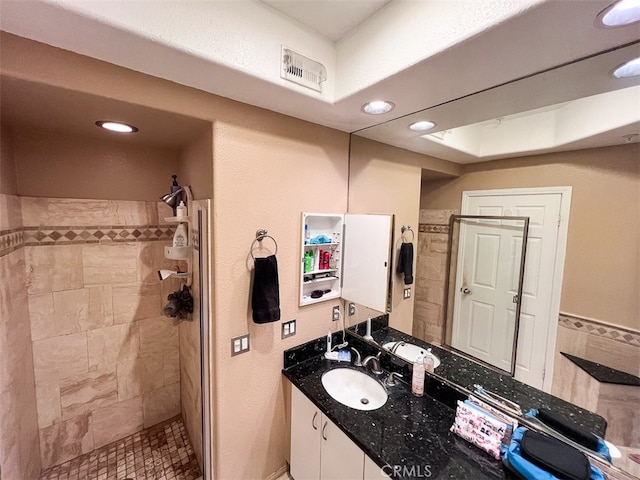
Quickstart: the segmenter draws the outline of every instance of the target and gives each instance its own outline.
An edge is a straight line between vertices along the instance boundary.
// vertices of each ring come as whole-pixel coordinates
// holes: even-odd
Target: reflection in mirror
[[[443,338],[449,216],[461,213],[462,191],[571,186],[570,209],[557,220],[566,230],[566,256],[558,270],[557,296],[560,314],[544,315],[550,326],[550,342],[545,350],[527,349],[527,356],[548,361],[541,375],[545,391],[605,417],[608,422],[606,438],[620,448],[623,456],[613,462],[640,479],[640,385],[640,337],[637,314],[640,310],[638,248],[640,241],[640,168],[640,110],[638,106],[640,76],[618,80],[609,74],[616,66],[638,56],[640,46],[637,42],[582,60],[385,123],[354,134],[351,146],[368,144],[417,153],[423,172],[416,246],[417,255],[411,324],[402,323],[393,314],[388,322],[403,335],[373,339],[380,343],[402,340],[422,345],[439,345]],[[632,377],[628,384],[620,383],[608,374],[599,378],[562,354],[569,354]],[[436,346],[443,363],[435,372],[447,376],[447,360],[463,360],[462,356]],[[418,119],[436,121],[436,130],[421,133],[412,131],[407,126]],[[463,136],[468,140],[467,148],[449,140]],[[541,133],[546,141],[532,145],[531,139]],[[451,377],[451,381],[460,385],[464,378]],[[396,296],[402,290],[394,278]],[[350,187],[359,176],[352,174]],[[519,384],[515,379],[504,376],[507,381]],[[456,132],[456,127],[473,126]],[[436,135],[426,139],[424,133]]]
[[[528,217],[452,215],[450,222],[448,249],[449,253],[445,307],[445,344],[460,352],[511,374],[515,374],[516,344],[518,336],[529,221]]]

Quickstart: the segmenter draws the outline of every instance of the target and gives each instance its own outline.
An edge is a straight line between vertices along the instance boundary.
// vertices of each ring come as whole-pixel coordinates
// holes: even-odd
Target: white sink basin
[[[322,377],[322,384],[331,397],[346,406],[359,410],[374,410],[383,406],[387,402],[388,395],[384,387],[377,381],[368,375],[353,369],[345,368],[336,368],[325,373]]]
[[[419,355],[426,356],[428,355],[432,357],[434,362],[434,369],[440,365],[440,359],[433,353],[414,344],[406,342],[400,342],[394,352],[394,354],[400,357],[404,360],[411,363],[415,362],[415,361]],[[388,342],[383,345],[383,348],[390,351],[395,347],[398,342]]]

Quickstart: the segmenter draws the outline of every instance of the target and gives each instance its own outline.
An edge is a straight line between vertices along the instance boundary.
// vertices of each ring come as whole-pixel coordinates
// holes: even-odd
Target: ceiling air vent
[[[290,49],[282,46],[282,61],[281,78],[285,79],[292,82],[312,89],[320,93],[322,89],[321,85],[327,78],[326,68],[320,63],[310,59]]]

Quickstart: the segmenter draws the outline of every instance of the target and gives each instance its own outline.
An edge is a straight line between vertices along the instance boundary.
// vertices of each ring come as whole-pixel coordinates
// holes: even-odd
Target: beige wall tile
[[[22,226],[21,206],[20,197],[13,195],[0,194],[0,230],[16,229]]]
[[[114,322],[119,324],[152,317],[156,317],[162,313],[161,308],[160,286],[157,282],[148,284],[142,283],[119,284],[112,287]]]
[[[62,330],[58,335],[69,333],[75,333],[81,331],[80,327],[80,323],[86,323],[88,318],[89,293],[87,289],[81,288],[82,289],[67,290],[53,293],[54,317],[49,321],[53,320],[54,325]]]
[[[94,434],[95,449],[143,429],[143,418],[142,397],[135,397],[126,401],[117,403],[113,405],[96,410],[93,414]]]
[[[142,367],[142,359],[137,358],[117,362],[117,375],[118,403],[136,397],[141,397],[143,390],[144,371]]]
[[[60,394],[60,387],[58,382],[51,383],[47,383],[43,380],[39,380],[36,385],[35,389],[36,393],[38,426],[41,430],[57,422],[62,418]]]
[[[114,321],[112,294],[112,285],[100,285],[98,286],[90,286],[84,289],[88,291],[89,296],[88,311],[87,318],[80,322],[80,326],[81,330],[88,330],[100,328],[113,325]]]
[[[140,357],[143,372],[142,383],[143,392],[149,392],[164,386],[164,363],[163,361],[164,353],[159,352],[157,353],[147,354],[144,356]]]
[[[24,247],[25,252],[27,269],[27,284],[29,294],[37,294],[83,288],[83,262],[81,245],[57,245],[55,246],[40,246]]]
[[[76,327],[73,323],[69,325],[59,324],[54,321],[54,315],[53,292],[47,292],[47,293],[28,295],[28,301],[32,340],[39,340],[52,337],[77,332]]]
[[[169,269],[173,270],[176,265],[184,264],[184,262],[168,259],[164,255],[164,247],[172,244],[168,241],[155,241],[153,242],[141,242],[137,243],[138,251],[138,259],[137,282],[148,283],[156,283],[160,282],[157,271],[161,269]]]
[[[178,349],[172,349],[166,353],[163,357],[163,384],[168,385],[180,382],[180,357]]]
[[[453,214],[457,214],[459,210],[449,209],[421,209],[419,216],[419,222],[425,224],[433,224],[448,225],[449,221],[449,217]]]
[[[90,452],[94,447],[91,415],[87,414],[69,420],[57,423],[40,430],[40,443],[42,463],[42,469],[65,462],[82,454]]]
[[[166,317],[157,317],[139,321],[140,329],[140,352],[141,356],[146,356],[159,353],[165,354],[178,349],[178,328],[172,324],[172,321]]]
[[[89,244],[81,245],[82,269],[85,286],[90,285],[122,283],[128,283],[135,282],[137,277],[137,248],[135,243],[103,243],[99,244]]]
[[[137,323],[116,325],[95,330],[87,331],[88,355],[89,368],[93,369],[108,366],[115,366],[117,362],[138,357],[140,339],[138,325]]]
[[[616,445],[631,447],[636,448],[640,448],[640,388],[636,386],[619,385],[609,384],[602,384],[600,390],[600,397],[597,412],[606,418],[608,423],[606,435],[606,439]]]
[[[156,202],[80,199],[32,197],[22,197],[22,204],[24,221],[26,226],[36,226],[40,225],[51,226],[67,225],[76,226],[115,225],[134,225],[155,224],[157,213]]]
[[[640,347],[620,342],[598,335],[588,334],[586,338],[586,345],[584,358],[600,363],[609,367],[629,373],[633,375],[640,376]]]
[[[151,426],[168,419],[180,413],[180,384],[176,383],[145,393],[143,397],[144,425],[145,428]]]
[[[83,373],[88,372],[87,339],[85,332],[60,336],[33,342],[33,351],[34,367],[36,382],[52,382]]]
[[[90,412],[98,408],[107,406],[113,404],[118,400],[117,383],[115,364],[110,368],[92,371],[62,381],[60,385],[60,398],[62,410],[62,418],[66,419]]]

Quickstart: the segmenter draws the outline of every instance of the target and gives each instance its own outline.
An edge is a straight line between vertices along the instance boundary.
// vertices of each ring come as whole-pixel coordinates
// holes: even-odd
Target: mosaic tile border
[[[20,229],[4,230],[0,231],[0,257],[4,256],[20,248],[24,245],[24,241],[23,228],[18,228]]]
[[[579,317],[561,313],[559,316],[559,325],[563,326],[570,329],[581,331],[637,347],[640,347],[640,332],[622,327],[616,327],[595,321]]]
[[[428,224],[421,223],[419,226],[419,233],[430,233],[445,234],[449,234],[450,229],[450,225],[436,224]]]
[[[173,238],[176,227],[172,225],[129,225],[123,226],[112,225],[108,226],[52,226],[24,227],[17,229],[0,231],[0,258],[24,246],[83,244],[111,242],[126,242],[169,241]]]

